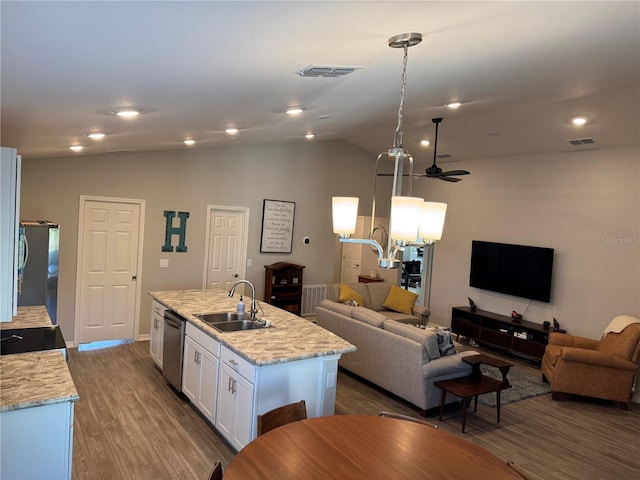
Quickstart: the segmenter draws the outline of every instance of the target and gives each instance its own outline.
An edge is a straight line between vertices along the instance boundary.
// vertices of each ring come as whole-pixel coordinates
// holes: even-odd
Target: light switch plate
[[[169,265],[169,259],[160,259],[160,268],[167,268]]]

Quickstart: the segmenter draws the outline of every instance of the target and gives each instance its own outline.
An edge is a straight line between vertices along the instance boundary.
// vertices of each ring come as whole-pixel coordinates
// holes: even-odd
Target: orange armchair
[[[543,378],[550,382],[553,400],[560,400],[563,393],[581,395],[619,402],[621,408],[626,411],[633,392],[634,380],[638,371],[638,360],[640,353],[640,319],[628,316],[620,316],[611,321],[600,341],[572,335],[555,332],[550,333],[541,366]]]

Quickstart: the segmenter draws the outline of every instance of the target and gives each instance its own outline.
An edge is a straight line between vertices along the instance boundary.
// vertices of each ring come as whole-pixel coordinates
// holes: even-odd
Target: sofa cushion
[[[375,327],[382,328],[384,321],[388,319],[383,315],[370,309],[363,307],[356,307],[352,312],[352,318],[362,321],[371,325]]]
[[[339,302],[344,303],[350,300],[355,301],[359,305],[364,305],[364,300],[363,296],[347,285],[341,283],[340,288]]]
[[[383,305],[389,293],[392,284],[388,282],[371,282],[366,284],[369,295],[370,301],[366,306],[376,311],[384,310]]]
[[[402,313],[389,310],[384,310],[379,313],[384,315],[387,319],[393,320],[400,323],[409,324],[415,325],[419,323],[419,318],[413,315],[409,315]]]
[[[391,320],[385,320],[383,327],[385,330],[415,341],[422,344],[425,348],[426,358],[423,358],[423,363],[427,360],[433,360],[441,357],[440,356],[436,334],[432,331],[401,323]]]
[[[350,318],[355,307],[349,306],[329,299],[325,299],[321,301],[320,306],[327,309],[346,316]]]
[[[417,294],[401,288],[396,285],[392,285],[383,306],[387,309],[411,315],[413,307],[418,297]]]

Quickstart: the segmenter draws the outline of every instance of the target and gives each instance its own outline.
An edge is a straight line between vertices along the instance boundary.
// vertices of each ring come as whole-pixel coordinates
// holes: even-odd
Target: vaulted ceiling
[[[116,151],[145,151],[194,148],[228,144],[344,140],[375,154],[391,148],[398,115],[403,50],[389,48],[386,39],[401,32],[420,32],[424,42],[409,49],[404,114],[405,147],[422,163],[431,161],[433,148],[419,146],[420,139],[433,139],[432,117],[444,117],[437,150],[451,154],[451,160],[640,145],[640,2],[373,2],[239,1],[17,2],[1,1],[1,144],[18,148],[25,158],[71,156],[70,145],[84,145],[83,156]],[[293,73],[308,65],[360,67],[351,74],[335,78],[304,77]],[[122,107],[141,109],[139,118],[124,120],[111,113]],[[592,137],[594,144],[571,146],[566,140]],[[569,121],[576,115],[586,116],[588,123],[578,128]],[[294,118],[283,112],[293,105],[305,109]],[[457,99],[463,105],[452,111],[443,105]],[[90,132],[106,133],[100,141],[87,137]],[[234,136],[223,133],[228,126],[240,129]],[[191,148],[182,143],[187,137],[197,142]],[[303,138],[308,132],[316,135],[311,141]]]

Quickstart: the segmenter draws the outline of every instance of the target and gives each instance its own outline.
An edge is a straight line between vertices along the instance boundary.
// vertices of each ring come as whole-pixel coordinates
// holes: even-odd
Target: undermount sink
[[[262,319],[251,319],[249,314],[239,314],[235,312],[215,312],[217,313],[199,314],[194,315],[198,318],[214,328],[222,332],[230,332],[266,328],[270,326],[270,324]]]
[[[66,348],[65,342],[61,332],[59,326],[53,326],[28,328],[21,328],[0,330],[0,354],[5,355],[30,352]]]

